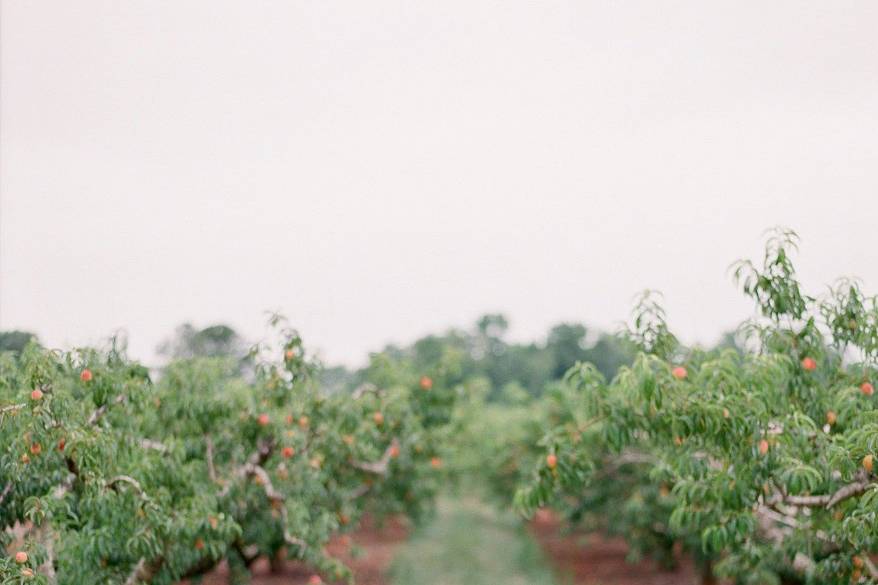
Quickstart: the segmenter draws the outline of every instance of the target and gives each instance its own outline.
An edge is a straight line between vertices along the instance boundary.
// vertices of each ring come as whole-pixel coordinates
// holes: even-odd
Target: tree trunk
[[[713,561],[706,559],[699,564],[699,581],[700,585],[717,585],[718,581],[713,571]]]
[[[286,565],[286,560],[287,556],[285,547],[279,548],[270,560],[270,569],[272,574],[278,574],[283,573]]]

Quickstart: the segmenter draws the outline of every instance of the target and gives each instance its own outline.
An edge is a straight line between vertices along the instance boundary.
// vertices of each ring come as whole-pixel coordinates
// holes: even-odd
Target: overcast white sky
[[[784,223],[803,235],[800,271],[817,288],[843,274],[856,274],[878,291],[878,2],[866,1],[531,1],[509,0],[365,1],[45,1],[2,0],[2,167],[0,179],[0,328],[30,328],[52,346],[97,342],[120,327],[128,330],[133,355],[151,361],[155,345],[185,319],[201,325],[227,321],[253,340],[264,333],[264,309],[281,309],[327,359],[361,363],[368,350],[454,325],[467,325],[485,310],[506,312],[515,338],[535,338],[559,320],[581,320],[610,329],[628,316],[632,296],[646,286],[664,291],[672,324],[688,340],[712,341],[751,310],[730,282],[726,267],[739,256],[759,254],[763,229]]]

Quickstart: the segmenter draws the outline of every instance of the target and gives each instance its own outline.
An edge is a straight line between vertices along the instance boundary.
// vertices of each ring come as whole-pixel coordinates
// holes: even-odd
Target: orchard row
[[[352,529],[363,513],[406,513],[415,518],[429,510],[440,480],[442,461],[439,451],[455,399],[455,392],[442,385],[442,365],[428,375],[389,370],[383,386],[364,385],[351,395],[324,393],[315,382],[315,368],[296,332],[280,328],[276,344],[254,347],[247,372],[225,359],[179,360],[155,376],[115,348],[58,353],[31,344],[19,355],[5,354],[0,365],[0,522],[9,556],[0,556],[0,583],[167,584],[208,573],[225,559],[238,582],[246,581],[248,567],[259,557],[302,559],[315,568],[312,582],[347,579],[347,569],[322,551],[331,535]]]

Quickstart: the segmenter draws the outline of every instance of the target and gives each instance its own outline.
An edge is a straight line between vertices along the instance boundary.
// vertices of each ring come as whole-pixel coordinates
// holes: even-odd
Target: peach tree
[[[543,456],[533,479],[516,495],[520,508],[529,513],[541,505],[581,505],[590,491],[613,491],[640,512],[642,522],[621,525],[631,538],[639,538],[647,528],[689,546],[716,574],[743,583],[803,582],[833,584],[877,581],[878,573],[872,555],[877,546],[878,484],[872,470],[878,444],[878,413],[873,395],[878,338],[878,299],[864,295],[857,281],[842,279],[820,296],[808,296],[798,281],[790,255],[796,248],[796,234],[780,229],[769,239],[761,265],[743,261],[734,266],[734,274],[744,293],[755,301],[757,314],[740,329],[746,341],[745,350],[704,351],[683,346],[669,330],[655,297],[647,294],[636,310],[632,331],[642,350],[634,362],[608,383],[588,365],[575,366],[566,377],[573,396],[567,421],[546,430]],[[606,514],[613,510],[597,501],[592,511]],[[629,481],[619,481],[619,469],[629,469]]]
[[[238,365],[222,359],[195,359],[173,362],[156,378],[117,349],[52,352],[31,344],[18,358],[8,354],[0,358],[0,518],[7,555],[0,554],[0,583],[118,584],[167,584],[205,574],[226,559],[236,581],[246,582],[248,567],[259,557],[304,559],[329,581],[349,579],[348,571],[323,551],[331,535],[353,528],[364,512],[421,514],[429,508],[440,477],[433,439],[452,405],[455,393],[425,376],[412,377],[392,387],[365,386],[352,393],[326,393],[316,384],[315,365],[295,331],[282,328],[278,343],[254,347],[251,368],[241,376]]]

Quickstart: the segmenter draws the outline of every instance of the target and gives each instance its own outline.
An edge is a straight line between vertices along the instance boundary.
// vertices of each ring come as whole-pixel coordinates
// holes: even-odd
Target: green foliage
[[[251,353],[252,370],[241,378],[236,357],[205,357],[172,361],[156,379],[117,349],[50,352],[31,344],[17,358],[8,353],[0,358],[0,501],[0,521],[10,553],[27,553],[26,562],[0,556],[0,583],[18,583],[22,578],[68,585],[139,583],[168,584],[212,570],[220,560],[228,559],[232,568],[245,569],[261,556],[302,558],[332,580],[346,578],[348,570],[322,551],[331,534],[353,528],[363,513],[407,513],[416,518],[428,513],[441,476],[437,449],[457,394],[437,380],[426,390],[416,377],[388,370],[389,386],[369,386],[353,394],[324,393],[315,380],[316,367],[296,332],[280,328],[278,343],[256,346]]]
[[[172,359],[189,359],[203,357],[222,357],[243,359],[247,353],[246,343],[233,328],[223,324],[212,325],[202,329],[196,329],[191,323],[185,323],[177,327],[173,336],[158,347],[158,353]]]
[[[38,343],[38,339],[36,335],[29,332],[17,330],[0,331],[0,353],[5,352],[11,352],[20,353],[29,343],[33,342]]]
[[[877,302],[863,294],[855,281],[843,280],[820,299],[802,293],[790,256],[796,245],[795,233],[778,229],[769,240],[762,266],[742,261],[733,270],[743,292],[756,302],[758,316],[741,328],[754,352],[731,349],[704,350],[683,348],[667,328],[664,312],[651,294],[645,295],[635,310],[631,337],[641,346],[641,354],[608,383],[588,365],[575,366],[567,375],[567,417],[546,426],[542,460],[515,499],[520,509],[528,513],[546,504],[597,516],[645,550],[665,555],[677,541],[725,576],[741,583],[801,582],[831,584],[878,579],[870,554],[878,548],[876,480],[872,470],[872,457],[878,455],[878,414],[869,384],[875,380]],[[548,453],[558,457],[554,467],[546,458]]]
[[[561,323],[550,329],[544,343],[514,343],[505,339],[509,321],[501,314],[487,314],[478,319],[471,330],[452,330],[440,335],[428,335],[405,347],[389,346],[377,354],[367,368],[348,376],[347,386],[354,387],[366,380],[373,380],[381,360],[412,371],[427,371],[444,361],[456,360],[456,374],[446,379],[448,383],[461,384],[479,378],[489,382],[487,400],[500,403],[506,398],[506,388],[513,384],[535,398],[541,396],[548,386],[557,380],[578,361],[589,361],[608,377],[614,375],[618,368],[630,362],[634,354],[634,347],[628,340],[618,336],[601,333],[592,335],[584,325],[576,323]],[[336,368],[325,374],[327,382],[337,387],[342,385],[343,373]]]

